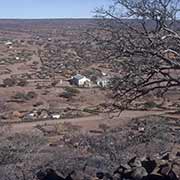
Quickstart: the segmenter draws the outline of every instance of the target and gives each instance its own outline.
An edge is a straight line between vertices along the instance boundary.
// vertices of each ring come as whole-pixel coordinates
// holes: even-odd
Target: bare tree
[[[119,74],[114,79],[112,84],[113,96],[115,100],[114,106],[123,109],[133,102],[137,99],[152,92],[158,92],[158,95],[161,96],[170,89],[176,86],[180,86],[180,36],[178,32],[178,14],[180,10],[180,0],[114,0],[114,4],[108,9],[101,8],[96,10],[98,26],[95,30],[89,34],[96,43],[100,51],[101,59],[110,61],[113,67]]]

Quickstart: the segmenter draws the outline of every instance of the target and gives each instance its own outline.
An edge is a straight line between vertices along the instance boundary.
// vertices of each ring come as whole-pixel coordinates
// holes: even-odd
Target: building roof
[[[79,80],[84,78],[85,76],[78,74],[76,75],[72,78]]]

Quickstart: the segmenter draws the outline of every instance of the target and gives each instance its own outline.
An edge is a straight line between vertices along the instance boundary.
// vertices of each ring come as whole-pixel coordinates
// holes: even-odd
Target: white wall
[[[79,80],[79,86],[81,86],[85,84],[85,82],[88,82],[86,81],[90,82],[90,80],[88,78],[84,77],[84,78]]]

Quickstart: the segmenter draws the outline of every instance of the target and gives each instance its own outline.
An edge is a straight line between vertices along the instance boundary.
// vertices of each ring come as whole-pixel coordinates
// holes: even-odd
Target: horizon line
[[[102,18],[92,17],[48,17],[32,18],[15,18],[17,17],[11,18],[1,18],[0,16],[0,20],[95,20],[100,19]],[[136,18],[133,19],[128,19],[130,20],[139,20]],[[180,18],[179,18],[177,19],[176,20],[176,21],[180,21]],[[127,19],[129,18],[124,18],[124,20],[129,20]]]
[[[20,18],[18,17],[16,18],[17,17],[11,18],[12,17],[8,18],[1,18],[0,16],[0,20],[44,20],[59,19],[98,19],[95,17],[46,17],[32,18]]]

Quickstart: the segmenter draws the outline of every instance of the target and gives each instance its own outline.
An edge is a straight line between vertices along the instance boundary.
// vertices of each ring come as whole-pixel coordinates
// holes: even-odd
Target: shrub
[[[15,99],[17,99],[20,100],[18,99],[22,100],[26,100],[26,97],[24,93],[18,92],[15,94],[16,95],[12,97]]]
[[[155,107],[159,108],[159,105],[157,104],[153,101],[149,101],[149,102],[144,103],[144,108],[148,109],[151,108],[157,108]]]
[[[68,92],[64,92],[60,94],[60,98],[61,97],[65,98],[70,99],[74,96],[76,96],[72,93]]]
[[[37,102],[32,106],[37,107],[38,107],[44,104],[44,103],[40,101],[38,102]]]
[[[14,99],[23,100],[23,101],[28,100],[30,100],[38,96],[37,95],[35,92],[31,91],[29,92],[26,94],[27,93],[18,92],[14,95],[16,96],[13,96]]]
[[[66,88],[65,86],[65,91],[69,93],[75,94],[79,94],[81,92],[76,88],[67,86]]]
[[[77,94],[81,93],[80,92],[79,90],[73,87],[68,87],[68,86],[64,88],[66,90],[58,96],[65,98],[70,99]]]
[[[99,124],[99,129],[101,129],[105,132],[108,132],[106,131],[110,128],[107,124],[101,123],[103,124]]]
[[[31,91],[26,94],[26,99],[29,100],[37,97],[37,94],[33,91]]]
[[[84,112],[91,114],[98,114],[99,112],[97,108],[96,109],[92,109],[87,108],[83,109],[83,113]]]
[[[19,86],[23,87],[27,85],[28,84],[27,80],[23,79],[20,79],[17,84],[17,86]]]
[[[3,80],[3,85],[6,87],[11,87],[16,85],[16,80],[12,78],[7,78]]]

